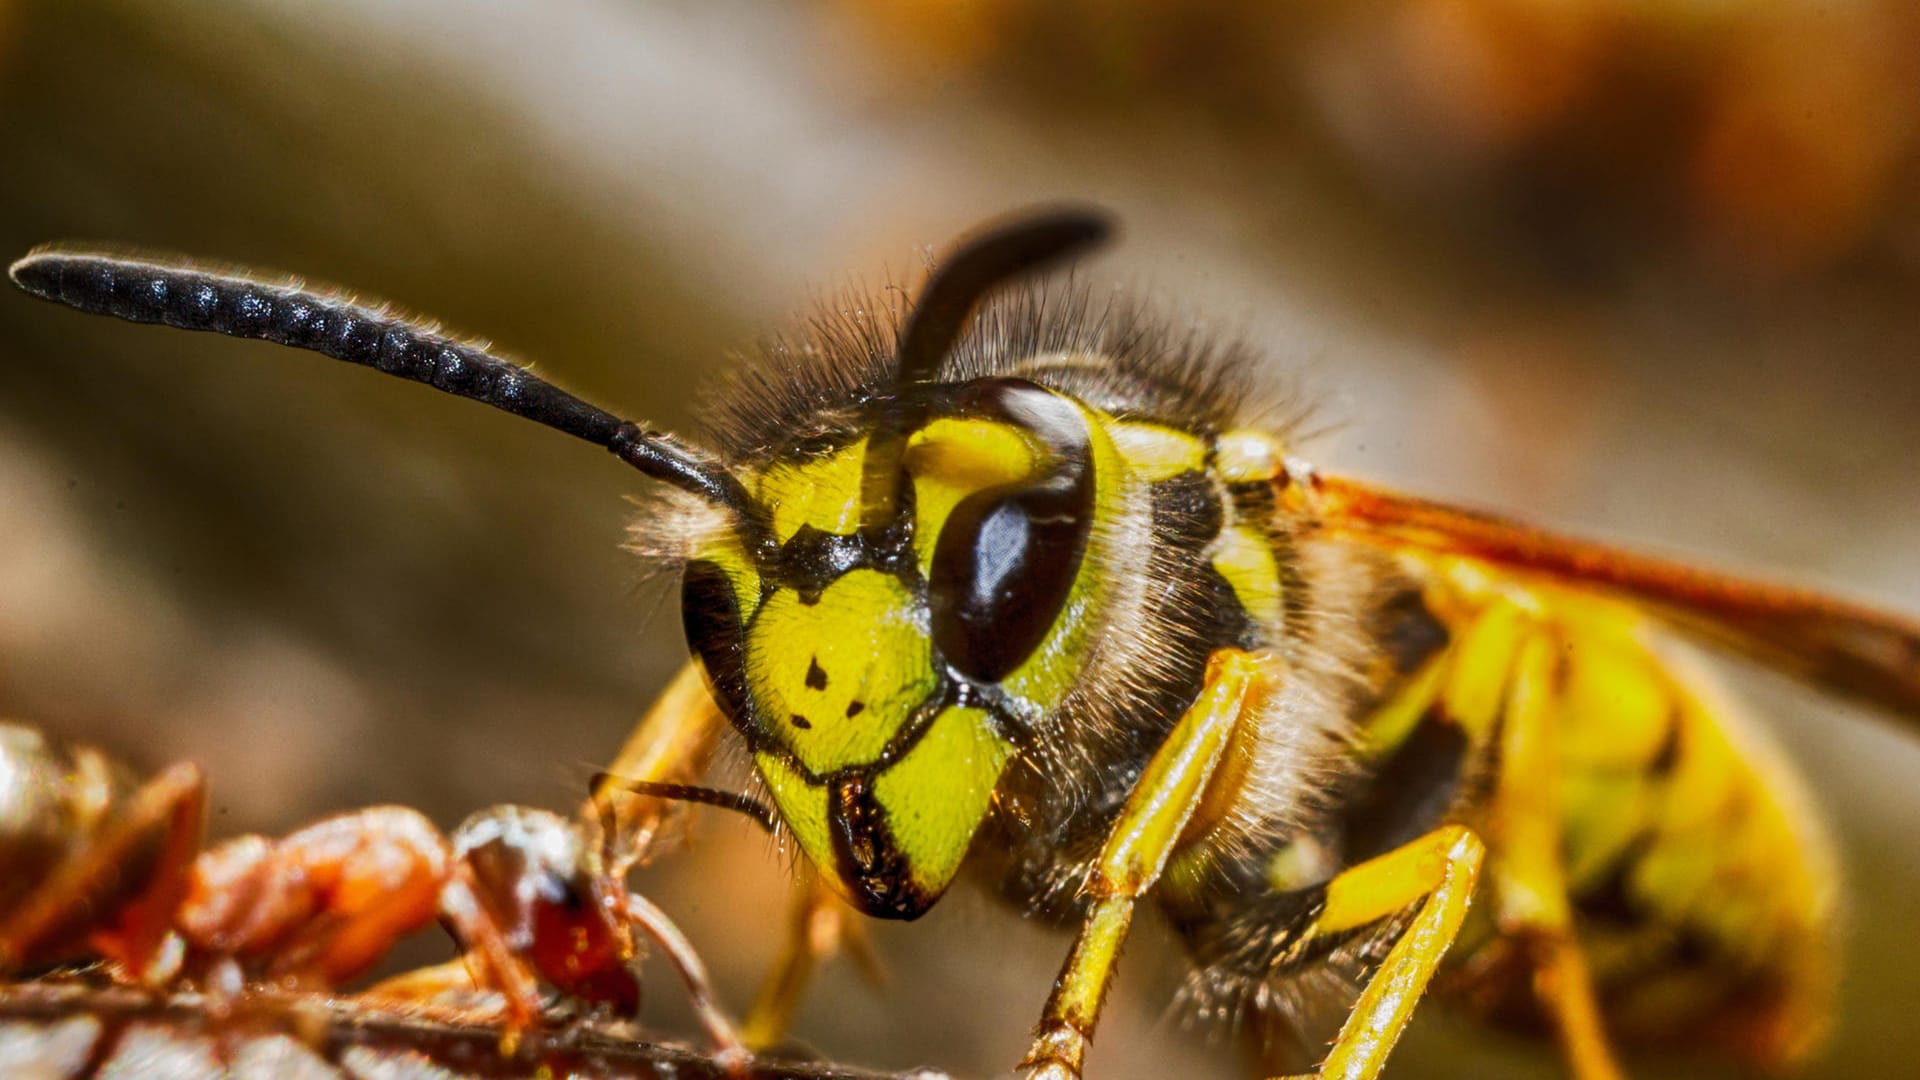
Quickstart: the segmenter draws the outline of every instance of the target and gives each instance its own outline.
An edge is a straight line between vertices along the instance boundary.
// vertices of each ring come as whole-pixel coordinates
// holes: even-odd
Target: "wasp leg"
[[[580,815],[582,821],[593,823],[600,829],[599,844],[606,870],[616,879],[624,879],[627,870],[644,859],[678,805],[657,797],[640,795],[624,790],[622,780],[662,783],[694,783],[704,774],[726,720],[713,699],[697,661],[689,661],[648,711],[597,783]]]
[[[1575,932],[1563,855],[1563,818],[1560,789],[1561,757],[1558,734],[1556,656],[1560,645],[1550,635],[1534,634],[1521,647],[1511,671],[1500,748],[1502,766],[1488,830],[1494,853],[1490,863],[1500,927],[1533,969],[1533,990],[1553,1022],[1572,1073],[1583,1080],[1618,1080],[1623,1075],[1613,1055],[1603,1027],[1589,969]]]
[[[143,889],[113,910],[110,917],[86,931],[89,948],[121,965],[135,977],[147,982],[187,886],[188,870],[199,848],[205,808],[205,781],[197,765],[177,762],[134,792],[124,809],[81,850],[62,862],[38,891],[0,927],[0,972],[32,958],[37,950],[58,945],[58,936],[76,931],[75,920],[87,905],[103,903],[102,890],[107,890],[158,829],[161,843]]]
[[[1486,849],[1474,832],[1458,825],[1443,827],[1404,846],[1344,871],[1324,886],[1324,902],[1300,937],[1298,948],[1311,953],[1315,939],[1337,937],[1410,911],[1414,912],[1368,982],[1315,1076],[1328,1080],[1367,1080],[1379,1074],[1439,963],[1456,936],[1471,900]]]
[[[1050,996],[1035,1039],[1021,1066],[1036,1077],[1077,1077],[1138,898],[1158,880],[1187,823],[1206,797],[1208,785],[1225,754],[1236,728],[1262,694],[1268,677],[1256,656],[1237,650],[1220,650],[1210,657],[1202,690],[1149,763],[1122,810],[1085,887],[1093,901],[1091,910]]]
[[[742,1034],[747,1045],[761,1052],[776,1045],[785,1037],[803,991],[817,966],[844,947],[870,985],[884,986],[888,979],[861,922],[853,918],[854,911],[809,868],[792,896],[786,942],[780,956],[761,987],[743,1025]]]

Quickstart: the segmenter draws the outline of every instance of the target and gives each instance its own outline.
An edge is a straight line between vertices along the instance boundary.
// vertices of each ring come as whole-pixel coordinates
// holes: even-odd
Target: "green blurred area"
[[[1042,198],[1094,198],[1122,214],[1126,238],[1093,272],[1162,297],[1171,315],[1249,337],[1329,431],[1302,451],[1324,465],[1920,612],[1920,234],[1913,141],[1920,95],[1884,57],[1920,43],[1906,5],[1376,3],[1275,17],[1265,5],[983,5],[959,15],[933,4],[551,3],[0,0],[0,256],[57,238],[140,244],[300,272],[395,301],[492,340],[588,398],[671,428],[689,429],[696,385],[757,334],[851,277],[882,284],[975,220]],[[388,800],[419,805],[444,825],[499,800],[568,808],[684,655],[674,604],[617,549],[639,477],[549,431],[309,355],[84,317],[0,294],[0,710],[152,764],[192,757],[211,774],[218,833],[282,830],[331,810]],[[1837,817],[1856,883],[1849,983],[1826,1075],[1887,1075],[1920,1051],[1912,1023],[1919,751],[1883,724],[1764,679],[1744,679]],[[992,1073],[1016,1059],[1067,943],[984,903],[954,898],[922,924],[880,928],[896,988],[877,996],[835,968],[802,1015],[801,1036],[850,1061]],[[735,822],[706,820],[695,846],[641,876],[715,962],[726,999],[743,1008],[780,935],[784,864]],[[1091,1065],[1099,1077],[1231,1070],[1235,1057],[1164,1014],[1179,962],[1152,929],[1133,949]],[[1551,1055],[1428,1017],[1399,1059],[1401,1075],[1552,1075]]]

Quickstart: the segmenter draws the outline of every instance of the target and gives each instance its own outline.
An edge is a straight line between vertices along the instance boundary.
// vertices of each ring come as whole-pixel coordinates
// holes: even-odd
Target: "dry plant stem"
[[[108,1075],[149,1075],[159,1068],[182,1080],[294,1076],[327,1078],[372,1075],[401,1080],[465,1077],[511,1080],[547,1075],[588,1075],[611,1080],[714,1080],[738,1076],[816,1080],[930,1080],[928,1073],[888,1074],[818,1062],[734,1061],[681,1046],[636,1039],[627,1028],[612,1030],[584,1024],[553,1031],[525,1031],[511,1049],[504,1047],[498,1013],[435,1010],[423,1013],[366,998],[251,989],[220,1013],[203,994],[165,994],[76,980],[46,980],[0,987],[0,1061],[8,1074],[72,1080]]]

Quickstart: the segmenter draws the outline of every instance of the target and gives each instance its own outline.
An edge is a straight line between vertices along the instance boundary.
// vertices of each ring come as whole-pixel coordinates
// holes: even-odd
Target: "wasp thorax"
[[[1027,719],[1052,707],[1067,690],[1058,673],[1076,640],[1070,603],[1093,531],[1095,504],[1093,425],[1076,402],[1023,380],[995,379],[928,389],[878,407],[865,437],[776,458],[746,482],[771,537],[718,534],[690,559],[682,597],[687,632],[722,705],[752,745],[761,774],[802,847],[864,910],[908,918],[923,911],[951,881]]]

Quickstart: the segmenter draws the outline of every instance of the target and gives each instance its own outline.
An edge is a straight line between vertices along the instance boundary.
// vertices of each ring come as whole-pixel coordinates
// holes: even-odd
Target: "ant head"
[[[453,835],[454,852],[469,874],[479,900],[500,928],[514,952],[527,959],[542,979],[569,996],[608,1007],[621,1016],[637,1013],[641,991],[629,965],[635,951],[624,904],[625,892],[594,871],[587,857],[589,848],[575,824],[548,811],[501,805],[471,816]]]

